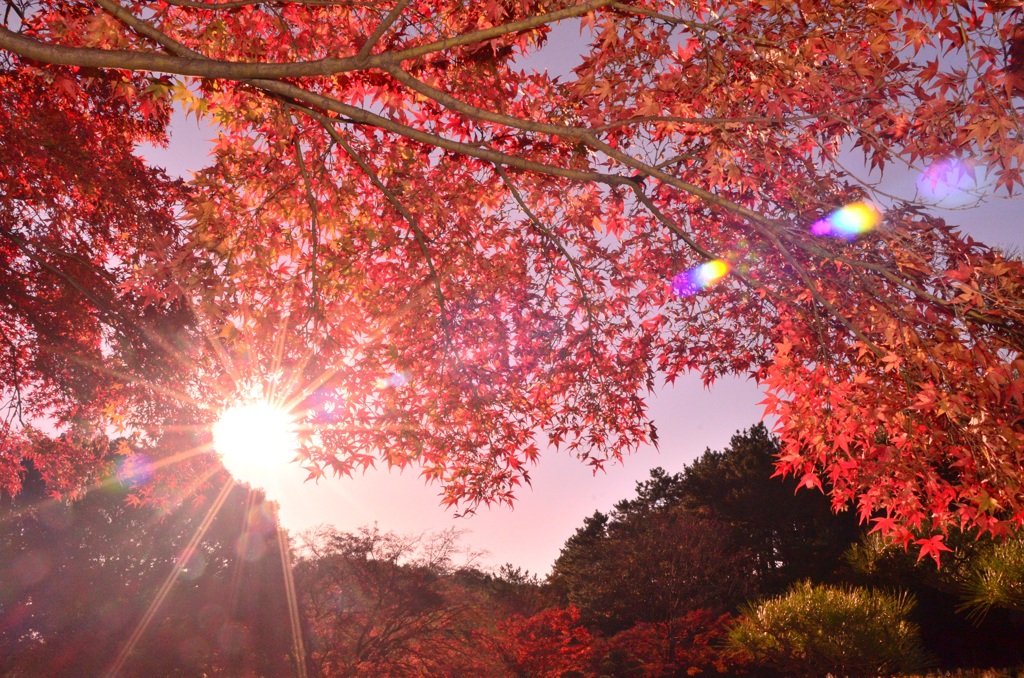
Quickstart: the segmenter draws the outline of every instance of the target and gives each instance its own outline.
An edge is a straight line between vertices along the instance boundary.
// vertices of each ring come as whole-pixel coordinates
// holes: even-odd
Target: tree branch
[[[435,52],[492,40],[511,34],[529,30],[565,19],[584,15],[611,4],[613,0],[590,0],[568,8],[489,28],[458,35],[395,52],[282,63],[238,62],[209,59],[177,43],[181,49],[188,49],[188,55],[176,49],[170,50],[180,56],[168,56],[152,52],[69,47],[51,44],[21,35],[0,25],[0,47],[30,59],[46,63],[104,69],[116,69],[168,73],[212,79],[243,81],[254,79],[275,79],[329,76],[372,68],[383,68]],[[158,37],[149,32],[156,30],[149,27],[146,36],[166,47],[172,39],[165,35]],[[143,32],[136,16],[133,22],[115,13],[120,20]]]
[[[369,37],[366,42],[357,54],[357,58],[363,58],[369,56],[373,49],[386,32],[400,17],[404,9],[410,4],[411,0],[400,0]]]
[[[319,315],[318,285],[317,276],[317,261],[319,242],[319,224],[317,203],[314,196],[311,181],[305,164],[297,127],[294,143],[297,164],[303,181],[305,198],[310,211],[311,229],[311,289],[312,309],[314,320],[314,329]]]
[[[435,292],[441,312],[441,319],[447,335],[449,333],[448,322],[448,310],[439,275],[435,267],[427,245],[427,237],[420,227],[416,218],[384,183],[370,165],[354,150],[337,130],[330,119],[320,115],[313,111],[303,110],[303,112],[318,120],[332,138],[360,168],[376,188],[384,195],[387,200],[409,226],[424,256],[434,286]]]

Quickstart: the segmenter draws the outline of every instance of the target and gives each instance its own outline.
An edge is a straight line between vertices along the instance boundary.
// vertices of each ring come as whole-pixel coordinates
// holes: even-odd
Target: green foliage
[[[610,517],[597,513],[567,542],[554,566],[551,577],[552,589],[565,601],[578,607],[586,620],[609,635],[641,622],[665,622],[696,608],[705,607],[720,611],[744,600],[749,592],[750,557],[734,540],[731,526],[674,506],[661,508],[633,505],[626,511],[615,510]]]
[[[950,594],[959,593],[971,563],[978,553],[980,544],[976,538],[952,530],[944,541],[951,550],[945,553],[938,565],[931,559],[920,559],[901,545],[885,538],[878,532],[866,533],[859,541],[851,546],[844,555],[844,559],[854,572],[871,581],[902,589],[921,585]]]
[[[487,585],[487,591],[492,601],[511,614],[520,614],[526,616],[534,614],[544,608],[545,596],[545,584],[537,575],[506,562],[496,573],[488,573],[484,575]]]
[[[808,581],[793,586],[788,593],[748,608],[729,634],[729,643],[734,649],[747,653],[755,664],[774,668],[793,676],[823,676],[830,674],[849,677],[887,675],[919,669],[925,661],[917,627],[907,620],[915,601],[909,596],[851,587],[816,586]]]
[[[904,588],[918,584],[960,597],[964,603],[957,609],[967,612],[970,618],[980,622],[993,607],[1024,612],[1024,534],[1011,535],[1001,542],[988,537],[980,538],[951,530],[946,541],[952,550],[943,556],[941,566],[936,568],[928,561],[916,560],[907,550],[875,533],[866,535],[845,554],[846,561],[855,571],[869,578]]]
[[[734,435],[724,451],[708,451],[680,473],[670,474],[660,468],[652,469],[650,479],[637,484],[636,497],[618,502],[608,515],[595,511],[566,543],[557,560],[550,580],[554,594],[562,603],[578,606],[591,623],[597,623],[607,633],[615,633],[637,622],[663,622],[702,606],[724,612],[753,595],[778,593],[802,578],[829,582],[840,563],[841,554],[858,536],[857,520],[850,513],[834,514],[826,497],[819,492],[799,491],[795,480],[772,478],[779,443],[761,423]]]
[[[733,435],[728,446],[720,452],[708,450],[678,475],[676,495],[681,505],[729,524],[735,528],[742,547],[753,555],[757,590],[763,594],[779,593],[795,582],[807,578],[821,582],[834,582],[836,568],[844,551],[858,539],[860,529],[853,511],[833,512],[831,502],[823,493],[799,488],[797,479],[773,477],[779,452],[779,440],[761,423]]]
[[[1000,543],[993,543],[983,550],[974,561],[964,584],[964,608],[972,617],[980,619],[993,607],[1009,609],[1024,613],[1024,535]]]

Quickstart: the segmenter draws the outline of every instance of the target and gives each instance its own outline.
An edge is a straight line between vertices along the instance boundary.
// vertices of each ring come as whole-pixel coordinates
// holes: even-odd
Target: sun
[[[293,418],[284,410],[264,400],[254,400],[235,404],[224,411],[212,428],[214,448],[225,467],[235,480],[266,490],[285,465],[293,461],[297,451],[298,441]]]

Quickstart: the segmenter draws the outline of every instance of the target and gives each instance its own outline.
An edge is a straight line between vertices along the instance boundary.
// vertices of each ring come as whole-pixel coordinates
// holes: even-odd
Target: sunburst
[[[263,490],[272,489],[275,479],[285,467],[295,461],[298,448],[298,439],[294,417],[283,407],[263,399],[237,401],[225,409],[220,415],[212,430],[214,449],[224,466],[235,480]]]

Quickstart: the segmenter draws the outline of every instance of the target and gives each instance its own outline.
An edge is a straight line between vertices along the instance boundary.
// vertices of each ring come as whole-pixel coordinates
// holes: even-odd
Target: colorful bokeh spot
[[[716,259],[678,274],[673,280],[672,289],[676,295],[686,297],[691,296],[709,287],[723,278],[730,271],[730,265],[725,261]]]
[[[828,218],[817,221],[811,227],[811,231],[814,235],[825,236],[847,239],[853,239],[876,228],[881,221],[883,215],[871,202],[861,201],[850,204],[831,214]]]
[[[123,485],[132,486],[143,484],[149,481],[152,476],[153,470],[153,466],[146,456],[140,453],[137,453],[126,457],[119,461],[114,474]]]

